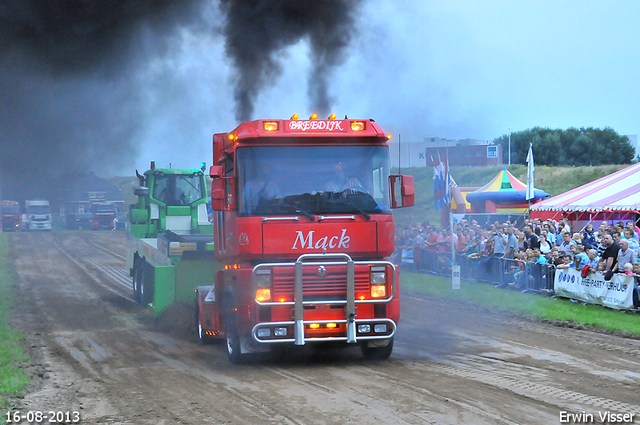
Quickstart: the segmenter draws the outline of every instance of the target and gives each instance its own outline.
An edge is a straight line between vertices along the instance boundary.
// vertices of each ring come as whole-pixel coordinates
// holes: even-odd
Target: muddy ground
[[[359,349],[315,350],[306,347],[288,356],[267,356],[239,366],[229,364],[223,345],[202,346],[195,343],[188,324],[178,318],[155,323],[149,312],[133,303],[125,261],[126,235],[122,232],[90,232],[12,233],[13,257],[18,273],[18,308],[14,324],[27,335],[27,347],[35,361],[25,367],[34,378],[24,399],[15,401],[23,411],[79,411],[84,424],[548,424],[566,423],[569,414],[593,414],[593,423],[600,423],[598,412],[633,414],[635,423],[640,423],[640,340],[537,321],[461,304],[450,305],[443,301],[401,291],[401,317],[392,357],[386,361],[364,361]]]

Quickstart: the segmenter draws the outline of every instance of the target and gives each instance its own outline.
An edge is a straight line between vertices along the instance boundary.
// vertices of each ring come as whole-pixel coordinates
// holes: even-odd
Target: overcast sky
[[[342,117],[375,119],[386,131],[405,142],[422,140],[423,135],[491,140],[505,134],[538,126],[555,128],[582,127],[610,127],[621,134],[640,134],[640,0],[563,0],[402,0],[362,0],[345,61],[330,71],[328,90],[333,112]],[[133,175],[135,169],[144,170],[153,159],[159,166],[198,167],[201,161],[212,164],[211,134],[230,131],[237,126],[233,61],[225,54],[224,19],[216,1],[191,0],[191,4],[209,4],[199,25],[166,23],[173,29],[162,35],[163,21],[137,31],[125,46],[135,57],[120,70],[112,63],[105,74],[97,68],[76,76],[41,73],[27,60],[23,66],[13,58],[4,59],[18,70],[3,82],[5,91],[14,86],[20,90],[15,97],[18,112],[2,114],[4,126],[11,125],[12,138],[2,138],[3,149],[21,149],[22,140],[37,139],[46,144],[49,137],[73,129],[69,137],[99,146],[105,153],[104,162],[89,164],[99,176]],[[307,96],[308,78],[311,72],[308,43],[305,39],[277,53],[282,72],[257,94],[252,118],[289,118],[294,112],[305,118],[312,114]],[[22,110],[36,112],[26,120],[19,118]],[[83,115],[91,116],[94,123],[85,127]],[[132,139],[116,143],[113,134]],[[75,154],[72,143],[64,155]],[[34,75],[19,77],[25,68]],[[112,135],[101,137],[103,129],[111,130]],[[55,126],[63,116],[70,120]]]
[[[350,46],[348,60],[334,71],[329,90],[337,116],[373,118],[395,137],[401,133],[403,142],[422,139],[423,135],[491,140],[504,134],[537,126],[560,128],[590,126],[612,128],[621,134],[637,134],[640,130],[640,1],[593,1],[423,0],[366,0],[358,16],[357,33]],[[146,125],[139,134],[142,147],[137,163],[141,169],[152,159],[163,165],[188,166],[204,161],[211,163],[211,133],[228,131],[235,127],[230,65],[225,58],[223,39],[185,36],[169,62],[166,57],[149,66],[140,87],[148,97],[162,99],[162,104],[150,101]],[[304,41],[282,52],[283,74],[257,97],[254,118],[288,118],[291,114],[310,115],[306,101],[307,77],[309,71],[308,48]],[[177,139],[189,145],[190,149],[174,149]],[[167,84],[156,84],[162,75],[169,79]],[[163,90],[172,93],[169,102]]]

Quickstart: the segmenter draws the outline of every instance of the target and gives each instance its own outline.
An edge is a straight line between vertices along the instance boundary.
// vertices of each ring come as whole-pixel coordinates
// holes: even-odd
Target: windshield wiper
[[[280,207],[284,207],[292,209],[296,213],[304,216],[310,220],[311,221],[315,221],[316,217],[310,213],[303,210],[293,205],[283,204],[284,205],[280,205]]]
[[[371,216],[367,213],[358,207],[354,204],[350,202],[343,202],[338,200],[333,200],[328,202],[341,205],[346,205],[351,207],[355,210],[360,214],[365,217],[366,220],[370,220]]]

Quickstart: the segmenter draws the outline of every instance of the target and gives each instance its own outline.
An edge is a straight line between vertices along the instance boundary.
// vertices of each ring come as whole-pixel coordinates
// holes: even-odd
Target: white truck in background
[[[26,230],[30,231],[35,230],[43,230],[50,231],[52,227],[51,211],[49,201],[41,199],[25,200]]]

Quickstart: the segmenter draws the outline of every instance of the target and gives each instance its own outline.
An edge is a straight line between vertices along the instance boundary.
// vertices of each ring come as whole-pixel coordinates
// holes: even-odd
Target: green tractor
[[[220,268],[214,257],[213,225],[209,218],[208,195],[203,162],[200,169],[158,169],[153,161],[150,168],[142,175],[136,172],[140,185],[133,190],[138,199],[137,204],[130,205],[129,216],[127,262],[130,274],[133,279],[133,297],[138,304],[152,306],[156,317],[175,302],[193,303],[195,287],[212,284],[214,272]]]

